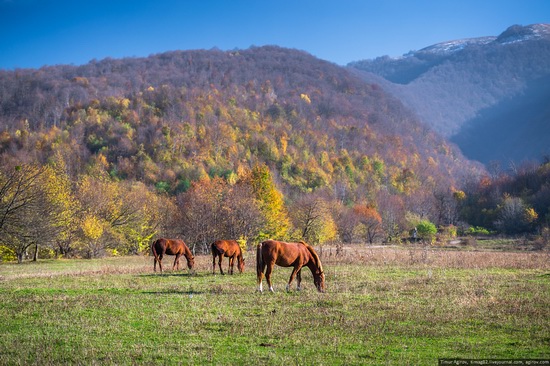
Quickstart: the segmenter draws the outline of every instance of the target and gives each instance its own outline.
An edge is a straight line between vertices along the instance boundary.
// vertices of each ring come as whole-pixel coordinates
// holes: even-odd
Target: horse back
[[[260,253],[264,262],[273,262],[279,266],[286,267],[294,266],[298,264],[302,266],[309,261],[309,252],[305,246],[300,243],[289,243],[272,240],[269,240],[262,242]]]
[[[156,252],[160,254],[173,255],[182,255],[186,254],[189,250],[183,240],[177,239],[172,239],[160,238],[155,241],[153,245]]]
[[[234,240],[217,240],[211,245],[212,255],[218,255],[222,254],[226,256],[226,257],[230,257],[235,255],[239,255],[241,252],[239,244]]]

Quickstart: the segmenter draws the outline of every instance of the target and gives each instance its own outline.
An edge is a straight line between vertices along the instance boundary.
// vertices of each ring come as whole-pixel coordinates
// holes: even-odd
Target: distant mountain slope
[[[4,155],[35,156],[45,161],[56,151],[62,152],[74,171],[83,171],[92,156],[102,155],[113,176],[119,179],[140,179],[173,193],[186,188],[190,181],[200,180],[207,175],[230,177],[240,170],[261,161],[273,168],[282,184],[289,189],[308,191],[329,186],[344,199],[374,198],[378,191],[409,195],[420,192],[433,194],[437,187],[449,188],[471,169],[475,169],[453,146],[418,122],[400,103],[377,86],[366,83],[348,70],[299,51],[275,47],[262,47],[238,51],[177,51],[141,58],[95,61],[82,66],[60,66],[0,73],[0,125],[3,131],[0,150]]]
[[[437,131],[457,142],[467,156],[485,163],[497,158],[506,164],[509,160],[538,159],[548,151],[539,134],[548,132],[548,128],[535,127],[550,121],[547,107],[549,100],[536,93],[545,92],[539,86],[545,82],[550,74],[550,24],[538,24],[528,26],[512,26],[497,37],[486,37],[445,42],[431,46],[396,59],[386,57],[350,63],[350,67],[360,70],[363,78],[370,82],[378,82],[384,89],[397,97],[407,106],[414,110],[422,120]],[[479,150],[473,155],[465,137],[478,129],[484,131],[484,150],[492,154],[486,154]],[[504,104],[529,102],[530,113],[520,113],[524,108],[517,104],[516,113],[500,114],[498,123],[493,120]],[[510,134],[494,140],[492,132]],[[515,132],[518,128],[522,128],[521,140]],[[508,127],[503,131],[496,131],[504,126]],[[508,141],[506,145],[499,145],[501,141]],[[475,143],[471,140],[471,145],[480,143],[478,138]],[[510,144],[516,148],[509,149]],[[546,142],[550,139],[547,133]]]
[[[471,158],[485,162],[510,160],[518,162],[535,158],[550,157],[550,76],[530,83],[520,95],[504,99],[496,105],[480,111],[477,117],[468,122],[451,140],[461,146],[464,153]]]

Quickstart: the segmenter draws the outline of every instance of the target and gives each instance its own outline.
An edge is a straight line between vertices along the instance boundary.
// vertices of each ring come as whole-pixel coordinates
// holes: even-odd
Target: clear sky
[[[81,65],[93,59],[132,57],[141,57],[173,50],[208,49],[216,47],[223,50],[244,49],[252,46],[275,45],[303,50],[319,58],[343,65],[353,61],[386,55],[397,56],[443,41],[482,36],[496,36],[513,24],[550,23],[550,0],[216,0],[0,0],[0,69],[37,68],[45,65],[68,64]]]

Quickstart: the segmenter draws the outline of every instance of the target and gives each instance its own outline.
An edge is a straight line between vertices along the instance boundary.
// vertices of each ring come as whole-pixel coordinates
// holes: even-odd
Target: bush
[[[490,231],[485,228],[477,226],[470,226],[466,231],[466,235],[478,236],[479,235],[490,235]]]
[[[11,249],[5,246],[0,245],[0,262],[7,262],[14,261],[16,260],[16,256],[14,251]]]
[[[457,237],[458,229],[457,227],[453,225],[449,225],[449,226],[440,227],[439,231],[440,233],[440,238],[444,240],[449,240],[453,239]]]
[[[437,229],[435,225],[436,224],[434,224],[428,220],[422,220],[417,224],[416,229],[417,227],[418,236],[420,239],[429,241],[431,243],[433,242],[437,233]]]

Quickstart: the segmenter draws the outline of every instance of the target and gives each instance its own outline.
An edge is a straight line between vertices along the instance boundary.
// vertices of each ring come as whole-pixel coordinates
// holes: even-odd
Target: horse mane
[[[323,270],[322,265],[320,259],[318,255],[315,251],[312,246],[303,241],[299,241],[299,243],[305,246],[308,250],[312,256],[313,259],[320,272],[323,273]]]

